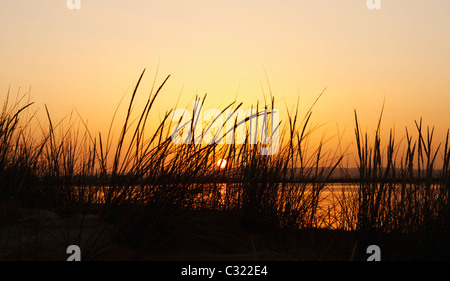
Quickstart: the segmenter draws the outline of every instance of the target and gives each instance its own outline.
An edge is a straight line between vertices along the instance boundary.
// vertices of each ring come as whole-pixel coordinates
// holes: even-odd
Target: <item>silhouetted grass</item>
[[[362,133],[355,110],[355,132],[359,176],[351,178],[331,178],[338,167],[345,171],[341,166],[344,156],[336,151],[324,151],[325,140],[312,144],[310,139],[316,128],[311,123],[312,110],[320,95],[302,118],[298,106],[288,114],[287,124],[271,124],[279,127],[281,140],[278,153],[271,155],[260,155],[261,144],[249,144],[250,119],[258,116],[261,108],[271,112],[276,108],[273,96],[269,104],[256,105],[255,114],[242,120],[234,119],[233,133],[240,124],[246,128],[246,141],[241,144],[196,144],[194,133],[190,136],[191,144],[175,144],[170,137],[175,123],[171,119],[172,109],[165,113],[156,126],[151,114],[169,76],[157,88],[153,87],[140,112],[136,100],[144,69],[131,96],[124,116],[120,117],[119,105],[113,117],[107,135],[93,134],[81,117],[73,112],[64,119],[55,123],[47,106],[45,125],[28,113],[33,103],[21,97],[11,104],[8,93],[0,117],[0,207],[2,224],[9,225],[15,221],[8,210],[11,202],[25,208],[56,210],[59,216],[69,218],[77,212],[82,214],[78,228],[78,243],[81,239],[86,215],[94,213],[100,216],[102,222],[86,242],[91,249],[98,245],[109,226],[114,226],[110,239],[123,246],[137,251],[135,258],[145,258],[148,253],[161,253],[187,239],[195,244],[203,240],[217,248],[224,249],[234,243],[231,234],[225,238],[209,236],[212,230],[202,225],[217,217],[227,228],[214,224],[224,234],[238,226],[255,235],[264,235],[272,239],[270,245],[295,255],[297,231],[324,228],[351,233],[344,250],[334,244],[335,250],[330,252],[330,245],[320,244],[320,249],[335,254],[338,248],[344,253],[339,258],[352,258],[357,245],[363,247],[373,239],[403,235],[438,241],[434,246],[447,243],[450,219],[449,194],[449,172],[450,152],[448,132],[444,145],[433,146],[434,129],[423,129],[422,120],[415,123],[416,140],[407,129],[403,142],[396,143],[392,129],[386,144],[382,145],[381,116],[372,141],[367,133]],[[235,101],[224,107],[221,113],[242,106]],[[216,164],[219,159],[226,159],[228,165],[222,170]],[[33,120],[38,123],[39,137],[35,134],[37,128],[31,126]],[[203,104],[207,95],[202,98],[196,97],[195,102]],[[339,188],[333,189],[330,183],[340,181]],[[121,130],[118,136],[114,137],[114,130],[117,126]],[[283,244],[274,243],[283,234]],[[331,192],[331,204],[324,197]],[[442,164],[438,168],[436,161],[439,156]],[[188,230],[189,239],[182,234]],[[253,243],[250,251],[256,251]]]

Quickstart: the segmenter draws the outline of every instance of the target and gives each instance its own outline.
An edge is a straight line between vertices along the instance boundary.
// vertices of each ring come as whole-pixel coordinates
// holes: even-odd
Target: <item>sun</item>
[[[227,161],[224,159],[219,159],[217,163],[217,166],[219,166],[219,168],[224,169],[226,167]]]

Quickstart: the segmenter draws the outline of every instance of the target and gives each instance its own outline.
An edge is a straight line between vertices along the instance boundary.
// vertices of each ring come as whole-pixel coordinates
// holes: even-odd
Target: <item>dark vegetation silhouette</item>
[[[345,155],[340,150],[324,151],[324,142],[312,144],[310,139],[316,128],[311,125],[312,107],[301,117],[298,107],[288,114],[287,124],[280,124],[280,149],[276,155],[260,155],[261,144],[249,144],[248,138],[243,144],[175,144],[170,137],[175,123],[171,119],[172,110],[165,113],[156,127],[150,117],[168,77],[158,87],[152,88],[146,103],[136,116],[138,88],[145,71],[141,75],[132,94],[124,117],[120,117],[119,105],[114,113],[107,136],[92,133],[77,111],[58,123],[52,120],[50,111],[45,107],[47,121],[38,121],[28,95],[18,96],[12,102],[8,91],[0,116],[0,259],[65,259],[65,247],[72,244],[81,245],[83,259],[151,259],[316,260],[364,260],[366,247],[374,243],[381,247],[383,259],[446,259],[449,246],[448,236],[450,223],[449,186],[449,166],[450,152],[448,131],[444,143],[434,144],[434,129],[424,126],[420,118],[412,132],[406,129],[406,137],[397,143],[392,129],[385,145],[381,136],[381,114],[374,136],[362,131],[355,110],[355,133],[358,173],[351,175],[342,162]],[[269,103],[255,107],[271,111],[275,106],[273,96]],[[118,118],[122,118],[118,137],[113,136]],[[216,164],[219,159],[226,159],[228,165],[222,170]],[[222,109],[238,108],[242,105],[234,102]],[[331,200],[325,199],[323,195],[331,192]],[[204,102],[206,95],[201,99],[197,97],[195,101]],[[244,121],[248,134],[248,117]]]

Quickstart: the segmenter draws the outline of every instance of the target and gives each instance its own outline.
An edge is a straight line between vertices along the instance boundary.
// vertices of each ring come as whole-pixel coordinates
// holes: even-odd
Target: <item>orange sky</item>
[[[23,94],[30,86],[32,98],[41,112],[45,103],[56,120],[76,108],[94,130],[103,130],[109,122],[117,104],[125,93],[130,93],[142,70],[148,68],[140,92],[143,101],[149,91],[159,62],[158,84],[169,74],[172,75],[157,102],[157,109],[162,113],[173,106],[183,88],[180,105],[186,105],[196,95],[208,93],[207,108],[221,107],[234,100],[237,94],[245,109],[263,98],[263,89],[267,92],[266,72],[279,109],[283,113],[287,105],[290,109],[300,96],[302,115],[326,86],[326,93],[314,108],[313,124],[326,124],[321,128],[331,137],[336,135],[336,125],[348,135],[346,144],[353,141],[353,109],[358,111],[364,128],[374,131],[384,98],[386,99],[384,125],[386,129],[395,125],[399,139],[403,134],[405,125],[413,129],[414,121],[422,116],[426,125],[434,125],[441,136],[450,125],[448,109],[450,105],[450,2],[442,0],[381,0],[382,10],[368,10],[365,0],[288,0],[284,1],[262,0],[234,0],[220,1],[202,0],[126,1],[122,0],[104,1],[81,0],[81,10],[68,10],[65,0],[8,0],[0,2],[0,95],[4,97],[10,85],[14,94],[20,87]]]

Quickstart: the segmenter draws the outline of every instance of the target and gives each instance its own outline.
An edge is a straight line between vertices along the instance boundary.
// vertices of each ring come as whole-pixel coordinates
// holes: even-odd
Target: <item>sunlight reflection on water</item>
[[[240,183],[209,183],[207,184],[196,184],[190,189],[192,195],[181,196],[185,199],[184,207],[192,209],[210,209],[226,211],[241,208],[250,202],[271,208],[280,215],[286,212],[287,207],[290,211],[313,205],[314,191],[313,184],[295,184],[291,183],[283,184],[273,184],[269,186],[259,186],[255,189]],[[315,227],[340,228],[350,228],[343,222],[354,215],[355,210],[352,206],[352,198],[357,195],[358,185],[346,183],[327,183],[319,193],[315,213]],[[118,198],[138,203],[151,202],[151,198],[158,188],[154,186],[137,186],[129,188],[93,187],[77,187],[77,197],[84,201],[96,204],[103,204],[112,198]],[[265,193],[264,188],[272,189]],[[174,185],[169,188],[176,188]],[[251,189],[253,193],[249,193]]]

